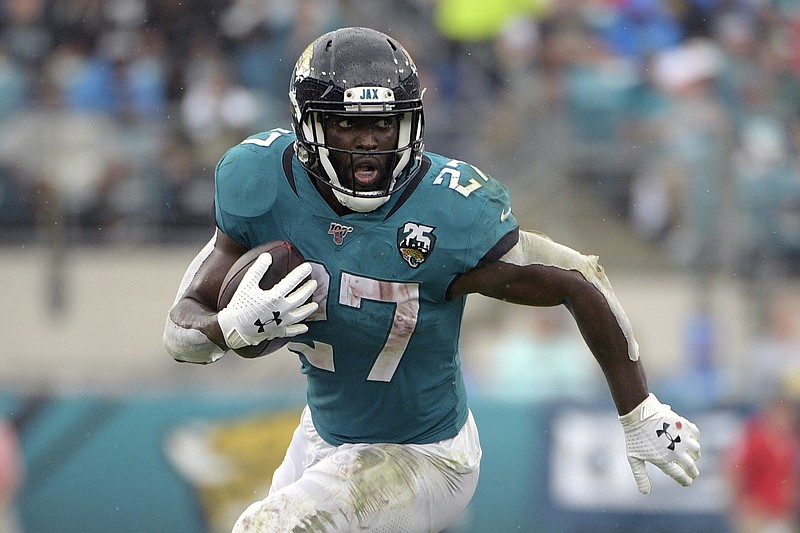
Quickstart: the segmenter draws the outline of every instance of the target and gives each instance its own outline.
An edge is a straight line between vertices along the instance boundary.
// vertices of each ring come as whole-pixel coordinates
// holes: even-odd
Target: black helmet
[[[321,36],[308,46],[296,63],[291,80],[289,95],[292,107],[293,128],[297,136],[297,151],[300,162],[312,175],[331,188],[339,202],[354,211],[367,212],[375,209],[387,201],[392,194],[407,184],[419,171],[423,148],[423,128],[424,124],[420,84],[416,66],[407,52],[397,41],[385,34],[371,29],[354,27],[340,29]],[[359,152],[331,148],[327,142],[324,129],[324,116],[331,113],[342,115],[393,115],[399,118],[399,135],[397,145],[393,151],[392,176],[385,188],[375,191],[358,191],[344,187],[329,159],[329,152],[334,151],[354,154]]]

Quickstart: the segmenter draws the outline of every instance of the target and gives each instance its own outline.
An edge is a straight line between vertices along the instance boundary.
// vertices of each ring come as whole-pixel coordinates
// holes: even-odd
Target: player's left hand
[[[672,411],[670,406],[659,402],[655,395],[651,394],[645,400],[629,413],[619,417],[624,431],[628,460],[639,491],[644,494],[650,493],[652,486],[645,468],[645,462],[650,462],[683,486],[690,486],[699,473],[696,463],[700,457],[699,431],[696,425]]]

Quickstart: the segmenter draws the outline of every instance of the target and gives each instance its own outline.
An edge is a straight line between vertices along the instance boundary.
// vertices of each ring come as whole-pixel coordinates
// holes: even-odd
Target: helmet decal
[[[300,56],[296,64],[295,68],[294,77],[308,77],[311,73],[311,59],[313,51],[313,43],[306,47]]]

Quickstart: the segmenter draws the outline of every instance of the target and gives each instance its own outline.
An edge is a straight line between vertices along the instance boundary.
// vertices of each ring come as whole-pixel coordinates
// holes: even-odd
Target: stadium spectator
[[[746,399],[752,402],[764,402],[776,390],[783,388],[800,399],[800,301],[790,292],[773,295],[765,304],[764,319],[757,320],[752,341],[746,353],[746,362],[743,369],[745,378],[741,380]]]
[[[25,470],[20,447],[15,429],[10,422],[0,418],[0,533],[16,533],[20,532],[16,511],[16,498],[18,490],[23,480]]]
[[[65,103],[61,86],[48,75],[56,76],[56,71],[61,70],[62,60],[69,64],[71,60],[59,54],[54,54],[51,58],[53,68],[37,87],[36,105],[22,109],[7,121],[0,135],[0,161],[8,168],[13,170],[19,183],[25,178],[24,189],[35,195],[44,186],[51,188],[59,197],[64,211],[59,217],[73,224],[79,213],[98,190],[104,173],[122,152],[119,142],[119,125],[110,117],[104,114],[88,113],[69,108]],[[31,147],[42,147],[41,151]]]
[[[796,533],[800,528],[798,520],[798,498],[800,494],[800,439],[798,432],[797,405],[787,397],[778,397],[769,401],[762,410],[753,415],[744,428],[741,438],[736,440],[727,458],[727,470],[733,491],[730,515],[730,525],[734,533]]]
[[[666,95],[665,106],[657,119],[655,134],[651,140],[655,145],[649,161],[645,161],[643,167],[647,172],[638,177],[651,181],[648,186],[634,187],[633,192],[659,194],[660,198],[640,198],[634,194],[632,201],[634,213],[638,207],[646,208],[656,202],[664,207],[665,218],[656,225],[642,229],[642,233],[660,234],[665,232],[666,244],[678,264],[689,265],[706,271],[719,266],[720,253],[719,246],[722,230],[721,207],[722,195],[727,169],[726,164],[732,131],[728,115],[715,96],[712,85],[719,68],[719,53],[715,44],[706,40],[687,43],[679,47],[662,52],[654,58],[654,76],[659,89]],[[649,213],[640,213],[635,219],[652,221]]]

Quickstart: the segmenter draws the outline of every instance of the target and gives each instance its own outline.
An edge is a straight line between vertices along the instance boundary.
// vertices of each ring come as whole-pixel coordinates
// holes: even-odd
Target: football
[[[258,286],[264,290],[270,289],[281,280],[292,270],[304,262],[304,257],[294,245],[286,241],[270,241],[254,247],[241,256],[232,266],[226,275],[221,286],[217,302],[217,310],[221,310],[227,306],[247,271],[262,253],[269,252],[272,257],[272,263],[260,281]],[[266,340],[255,346],[247,346],[234,350],[239,355],[246,358],[254,358],[272,353],[279,349],[289,342],[290,338],[277,338],[270,340]]]

